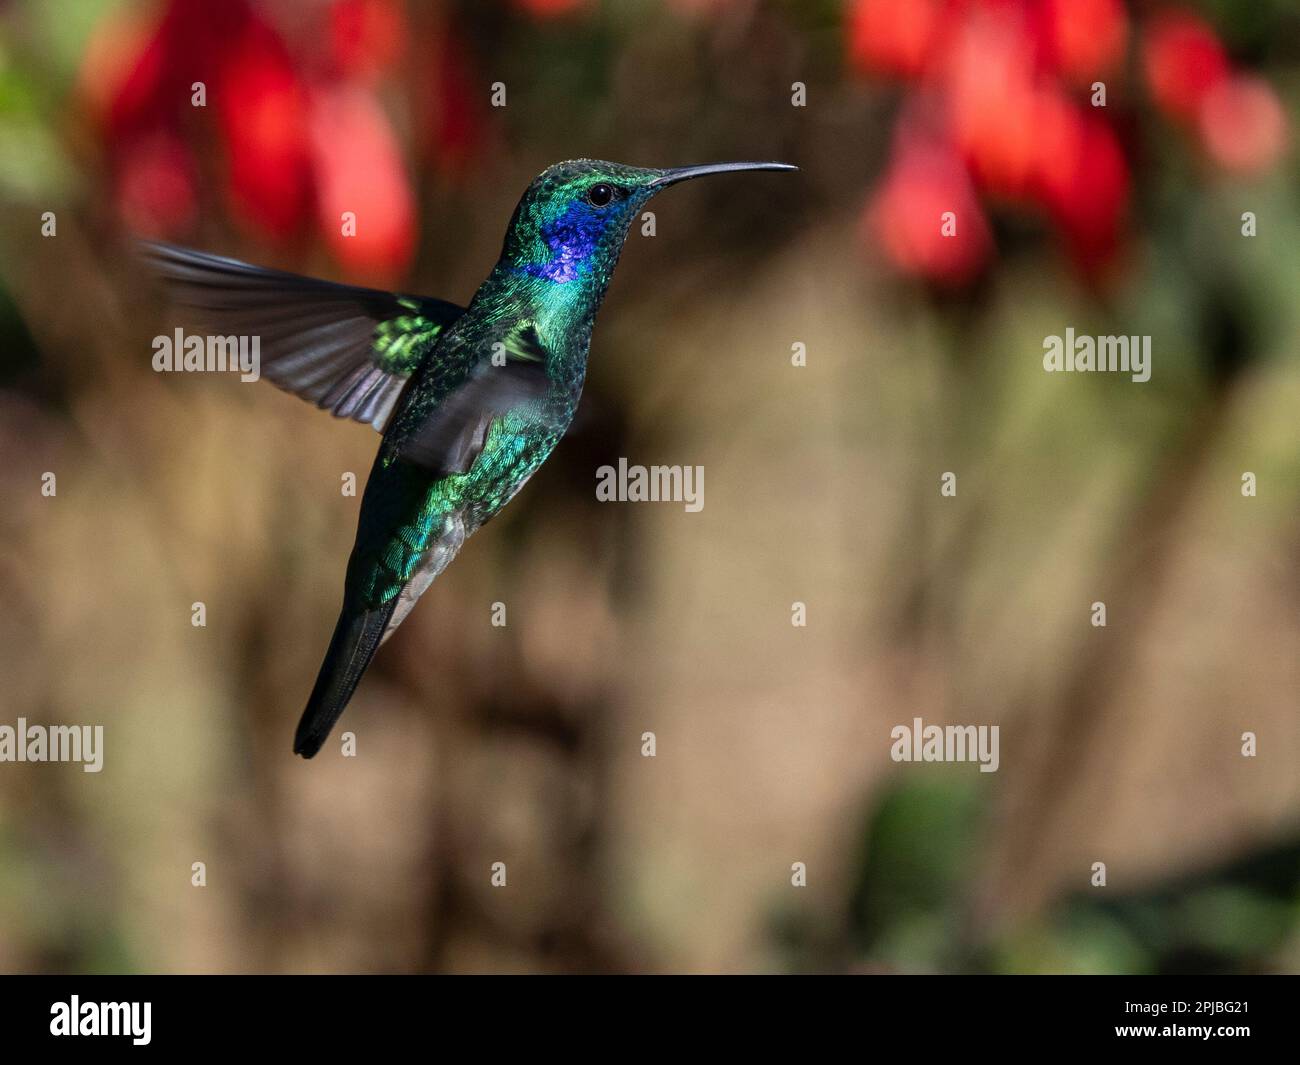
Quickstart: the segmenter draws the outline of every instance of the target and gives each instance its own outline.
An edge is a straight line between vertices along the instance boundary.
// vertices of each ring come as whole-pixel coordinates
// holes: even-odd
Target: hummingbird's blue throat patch
[[[550,256],[544,261],[523,264],[523,271],[531,276],[544,278],[558,284],[569,283],[590,270],[592,256],[602,235],[608,220],[580,204],[572,204],[561,216],[542,228],[541,235]]]

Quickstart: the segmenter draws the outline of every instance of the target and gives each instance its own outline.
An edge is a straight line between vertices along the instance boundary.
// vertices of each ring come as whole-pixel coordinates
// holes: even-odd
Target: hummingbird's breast
[[[433,548],[454,528],[457,544],[502,510],[550,455],[573,421],[584,385],[594,310],[590,293],[530,277],[518,285],[494,272],[462,316],[444,331],[411,378],[391,419],[364,493],[357,539],[349,566],[349,583],[358,602],[386,602],[422,573]],[[513,390],[521,376],[530,384],[526,399]],[[508,356],[503,367],[492,360],[504,345]],[[508,386],[504,400],[496,385]]]

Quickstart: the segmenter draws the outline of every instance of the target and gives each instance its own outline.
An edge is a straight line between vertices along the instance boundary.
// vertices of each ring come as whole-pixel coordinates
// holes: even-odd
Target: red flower
[[[404,12],[395,0],[336,0],[329,12],[329,35],[331,56],[338,71],[344,76],[367,81],[374,80],[402,55],[407,30]]]
[[[1037,150],[1037,100],[1033,42],[1027,34],[1022,19],[985,17],[981,12],[959,29],[946,71],[947,111],[953,137],[977,180],[988,189],[1009,197],[1021,197],[1028,191]]]
[[[1225,50],[1210,26],[1198,17],[1186,12],[1167,12],[1156,17],[1146,32],[1142,63],[1156,104],[1170,117],[1191,124],[1198,120],[1201,105],[1207,94],[1228,77],[1230,66]]]
[[[1066,79],[1076,84],[1087,85],[1102,78],[1118,65],[1124,54],[1128,33],[1128,19],[1121,0],[1046,0],[1046,30],[1049,48],[1053,61]]]
[[[1079,109],[1073,122],[1064,116],[1059,121],[1058,131],[1064,134],[1054,148],[1055,158],[1042,169],[1044,200],[1067,241],[1078,265],[1089,275],[1097,275],[1109,264],[1118,248],[1130,193],[1130,172],[1119,139],[1109,123],[1085,109]]]
[[[244,227],[282,241],[300,235],[315,217],[327,242],[343,263],[368,279],[392,282],[411,261],[415,228],[415,202],[396,134],[378,102],[370,83],[398,58],[404,38],[403,10],[395,0],[339,0],[327,9],[325,62],[306,61],[314,73],[307,74],[277,30],[246,0],[167,0],[160,17],[151,23],[110,21],[97,32],[83,74],[84,90],[101,125],[121,216],[131,228],[161,236],[176,236],[192,225],[197,215],[199,171],[194,143],[214,142],[228,171],[224,184],[231,218]],[[448,129],[446,139],[463,149],[471,134],[459,127]],[[342,212],[356,213],[356,237],[342,236]]]
[[[310,215],[313,190],[312,161],[307,136],[308,117],[306,89],[296,74],[282,41],[263,23],[253,22],[224,59],[216,102],[227,151],[232,215],[276,237],[286,237],[300,230]]]
[[[942,0],[856,0],[850,12],[847,30],[849,58],[861,71],[914,78],[922,73],[938,34],[944,6]]]
[[[1285,112],[1273,89],[1263,79],[1246,75],[1236,75],[1215,86],[1203,99],[1200,115],[1200,129],[1203,141],[1211,157],[1225,168],[1246,173],[1260,171],[1276,161],[1287,141],[1287,121]]]
[[[951,146],[941,139],[902,126],[888,172],[870,202],[864,220],[867,236],[880,239],[887,253],[899,270],[954,287],[969,282],[982,270],[992,250],[992,238],[967,171]]]
[[[311,112],[313,153],[319,182],[319,217],[321,229],[336,257],[350,268],[351,274],[385,288],[395,283],[409,265],[414,248],[415,207],[399,146],[387,120],[372,95],[358,88],[340,88],[316,92]]]
[[[82,84],[93,87],[97,69],[110,72],[112,89],[89,88],[101,122],[118,201],[129,224],[141,226],[158,235],[175,235],[193,221],[198,168],[193,148],[194,134],[215,110],[229,174],[228,187],[236,218],[281,238],[297,230],[310,215],[311,185],[303,88],[283,43],[274,30],[243,0],[211,4],[198,0],[170,0],[159,19],[143,34],[133,22],[109,22],[99,29],[88,53]],[[149,205],[148,180],[158,181],[157,204]]]

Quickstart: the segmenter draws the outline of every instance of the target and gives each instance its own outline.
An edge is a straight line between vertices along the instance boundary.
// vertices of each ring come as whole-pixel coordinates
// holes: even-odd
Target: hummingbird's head
[[[624,240],[641,207],[658,192],[681,181],[710,174],[744,170],[796,170],[792,165],[772,162],[727,163],[668,169],[641,168],[597,160],[573,160],[551,166],[534,180],[521,199],[507,231],[502,260],[509,268],[559,284],[587,281],[603,291],[616,264]]]

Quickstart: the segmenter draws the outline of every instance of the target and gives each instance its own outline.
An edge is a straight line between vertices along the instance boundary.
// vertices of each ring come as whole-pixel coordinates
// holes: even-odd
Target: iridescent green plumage
[[[374,653],[471,534],[502,509],[549,455],[572,421],[582,390],[593,323],[633,221],[648,198],[679,180],[730,170],[794,168],[772,162],[658,170],[581,159],[550,167],[528,187],[511,220],[498,263],[465,310],[443,301],[373,292],[265,271],[229,260],[157,245],[150,247],[155,261],[185,301],[227,329],[272,336],[264,358],[264,376],[339,415],[370,422],[385,433],[364,492],[355,544],[348,564],[341,615],[295,738],[294,752],[314,756],[348,701]]]
[[[427,317],[420,313],[419,301],[407,297],[399,297],[397,303],[411,312],[379,322],[375,329],[373,347],[377,361],[388,372],[407,377],[415,370],[442,330],[444,323]]]

